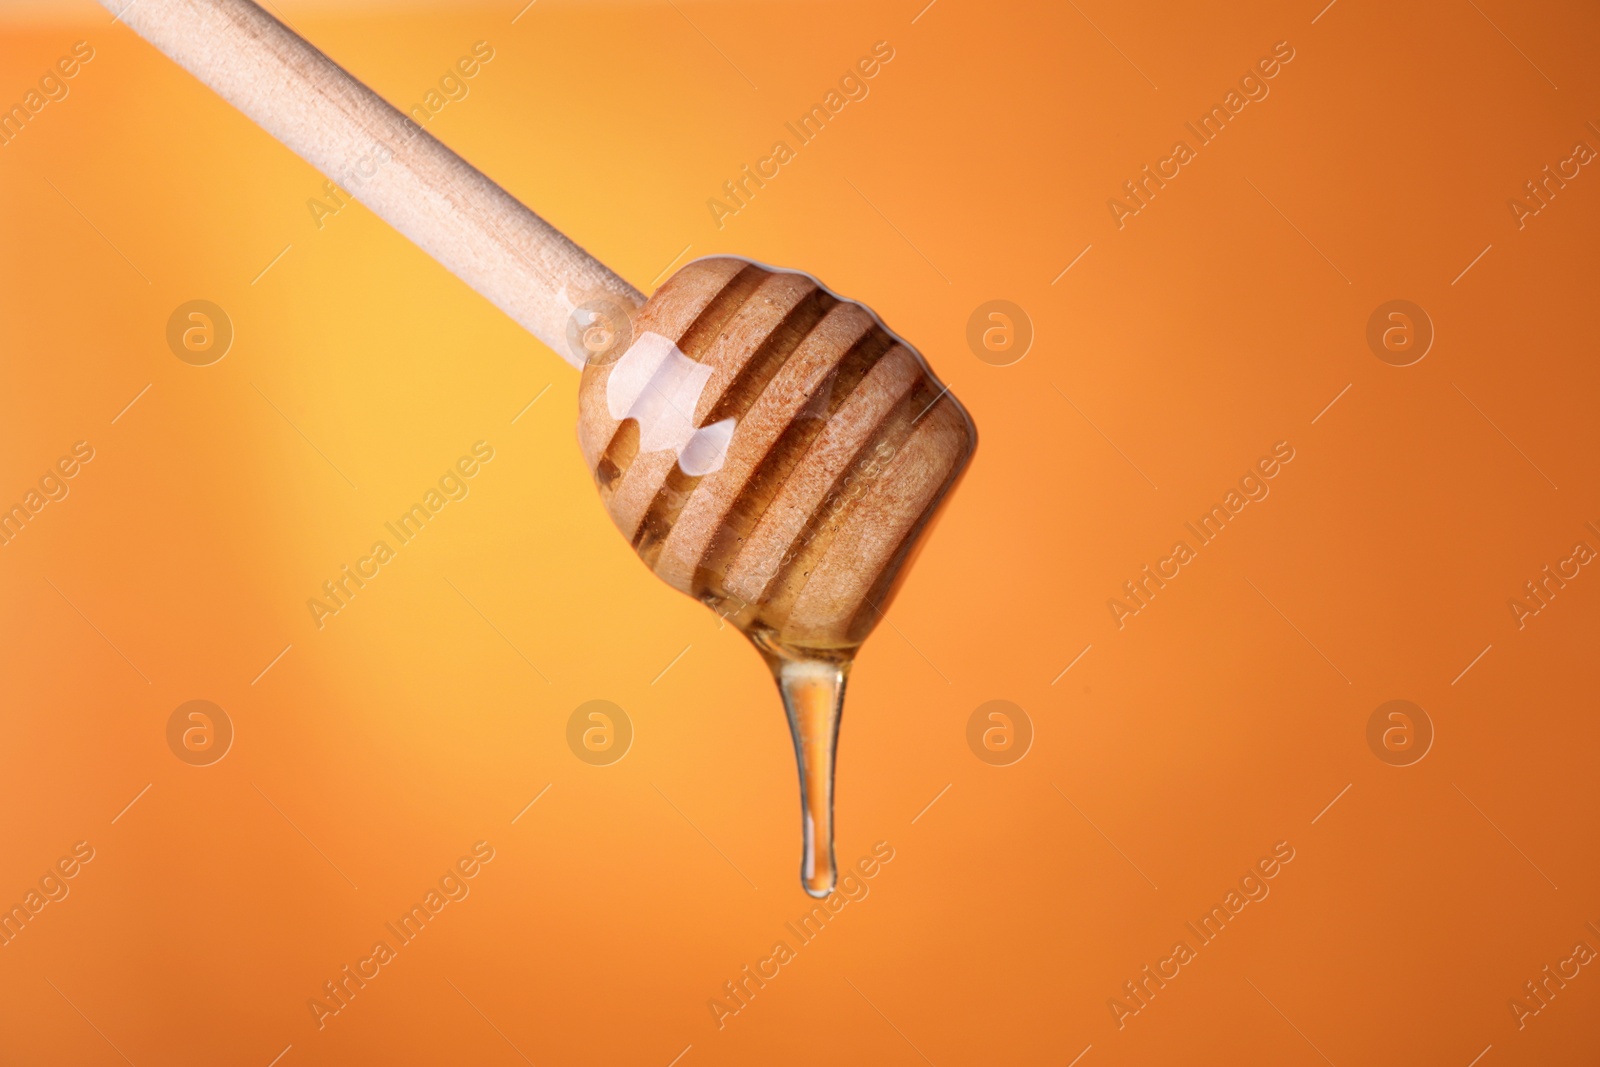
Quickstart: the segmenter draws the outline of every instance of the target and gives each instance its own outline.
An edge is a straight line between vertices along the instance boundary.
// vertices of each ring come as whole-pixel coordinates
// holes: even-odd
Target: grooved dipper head
[[[586,365],[580,389],[579,441],[604,503],[615,524],[657,576],[727,617],[771,654],[849,655],[873,628],[926,525],[973,455],[977,434],[966,412],[917,355],[861,304],[843,300],[803,273],[775,270],[732,257],[693,261],[675,274],[633,316],[626,344],[613,344]]]

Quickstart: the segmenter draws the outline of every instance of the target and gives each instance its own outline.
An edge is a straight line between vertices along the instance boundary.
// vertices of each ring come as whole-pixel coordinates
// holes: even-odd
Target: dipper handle
[[[568,341],[568,320],[576,306],[602,299],[632,309],[645,302],[642,294],[251,0],[99,0],[107,10],[378,215],[577,368],[583,368],[583,354]]]

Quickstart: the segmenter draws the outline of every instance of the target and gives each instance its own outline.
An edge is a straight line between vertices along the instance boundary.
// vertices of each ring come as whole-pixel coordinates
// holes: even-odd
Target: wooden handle
[[[580,305],[610,305],[630,313],[645,300],[642,294],[250,0],[99,0],[106,9],[377,214],[577,368],[583,367],[585,352],[569,340],[569,320]]]

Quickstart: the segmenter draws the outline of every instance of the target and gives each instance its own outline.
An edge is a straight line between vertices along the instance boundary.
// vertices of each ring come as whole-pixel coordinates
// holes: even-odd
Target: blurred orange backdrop
[[[743,637],[652,577],[606,520],[573,441],[577,377],[550,352],[359,205],[331,212],[321,176],[87,0],[0,12],[0,102],[31,117],[1,148],[0,504],[31,516],[0,550],[6,616],[0,903],[24,907],[0,951],[7,1063],[166,1063],[985,1064],[1582,1064],[1600,1050],[1600,917],[1595,708],[1600,585],[1574,544],[1600,549],[1593,316],[1600,182],[1574,145],[1600,150],[1599,14],[1582,4],[1488,2],[1178,5],[910,2],[364,4],[278,0],[277,15],[399,107],[417,104],[481,41],[493,54],[427,129],[646,292],[687,258],[725,252],[810,271],[919,346],[979,425],[979,454],[853,674],[838,757],[839,862],[892,855],[811,942],[790,929],[813,905],[800,890],[794,761],[773,682]],[[321,626],[306,606],[479,441],[492,452],[459,498]],[[826,129],[734,214],[707,205],[879,41],[894,55]],[[593,767],[567,748],[567,717],[594,698],[624,708],[635,737],[621,761]],[[168,318],[189,300],[213,301],[233,325],[225,358],[195,367],[168,348]],[[998,367],[968,346],[968,317],[997,298],[1021,307],[1035,335],[1022,360]],[[1034,734],[1021,761],[996,766],[967,742],[974,709],[994,699],[1019,705]],[[196,699],[221,707],[234,734],[221,760],[193,766],[168,739],[174,709]],[[1420,762],[1369,736],[1369,720],[1391,699],[1420,707],[1433,736]],[[1432,342],[1419,362],[1368,344],[1369,317],[1397,298]],[[1281,462],[1209,545],[1188,531],[1274,448]],[[447,900],[411,943],[388,930],[433,889]],[[1195,551],[1160,588],[1146,579],[1182,540]],[[783,941],[795,955],[761,986],[746,977]],[[1191,928],[1222,903],[1227,927],[1209,943]],[[1190,130],[1217,104],[1228,121],[1209,143]]]

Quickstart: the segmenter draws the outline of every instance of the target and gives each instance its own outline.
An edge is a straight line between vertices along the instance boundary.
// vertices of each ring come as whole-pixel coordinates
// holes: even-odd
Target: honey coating
[[[977,440],[968,414],[916,353],[862,305],[842,299],[806,274],[777,270],[727,256],[688,263],[633,314],[625,340],[587,362],[580,387],[579,442],[609,515],[643,560],[664,581],[703,602],[746,634],[766,658],[783,695],[800,765],[803,839],[802,882],[811,894],[824,897],[833,887],[832,828],[833,755],[846,678],[855,651],[877,624],[923,531],[966,467]]]

